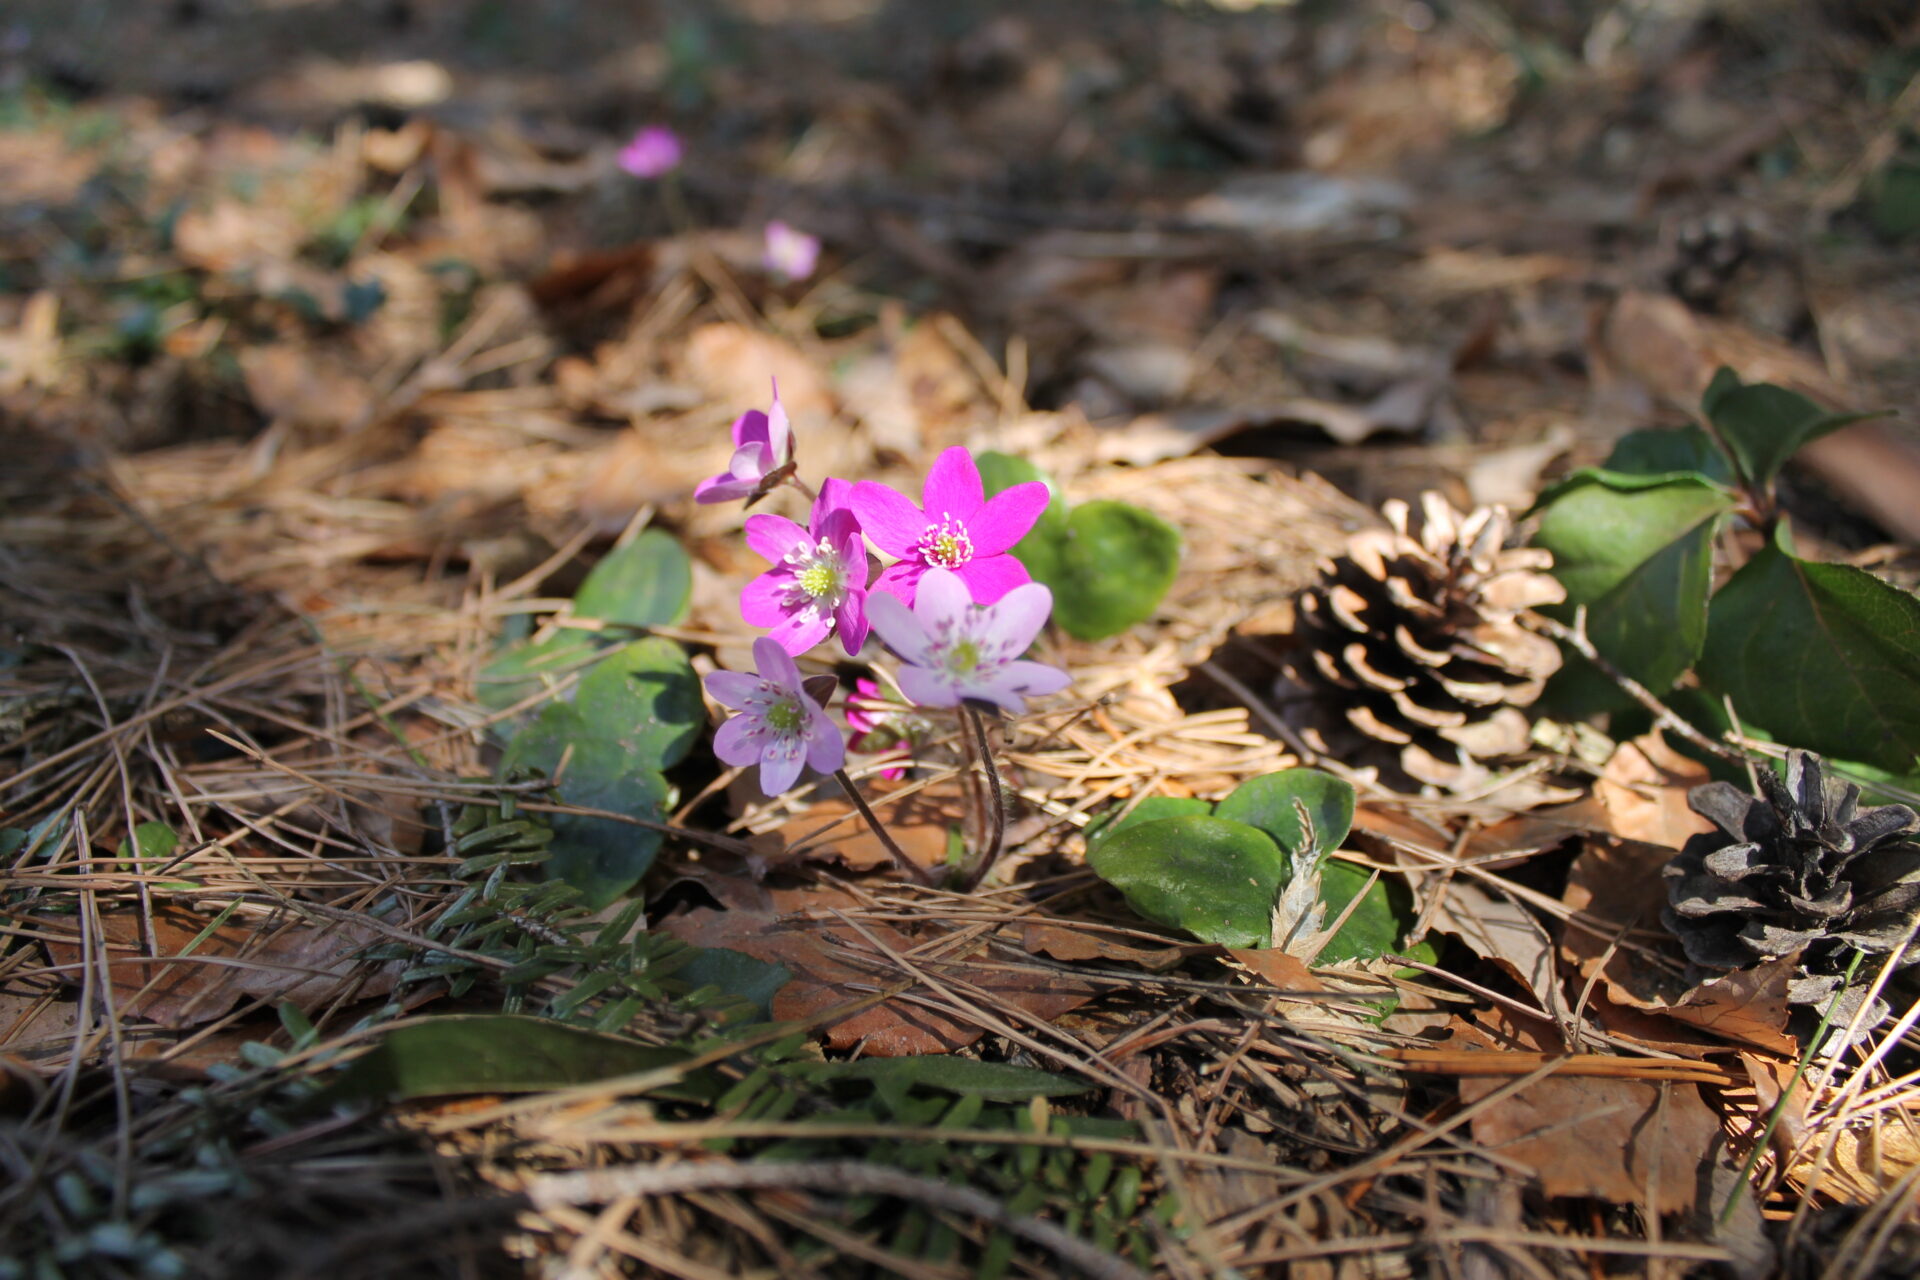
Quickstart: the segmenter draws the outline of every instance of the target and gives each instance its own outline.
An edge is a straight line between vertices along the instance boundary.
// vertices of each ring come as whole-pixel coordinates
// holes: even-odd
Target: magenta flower
[[[792,787],[806,764],[823,773],[840,769],[845,761],[845,745],[835,724],[806,691],[794,659],[770,637],[759,637],[752,646],[758,674],[716,670],[703,680],[710,697],[739,713],[722,725],[714,739],[715,756],[732,767],[760,766],[759,784],[765,796],[777,796]]]
[[[819,643],[837,629],[848,656],[857,656],[869,631],[865,613],[868,562],[859,524],[846,502],[852,486],[842,479],[825,480],[805,529],[784,517],[768,514],[753,515],[745,523],[747,545],[775,566],[745,586],[740,600],[743,618],[754,626],[770,628],[770,635],[787,653],[797,655]]]
[[[682,160],[683,148],[678,136],[669,128],[659,125],[650,125],[639,130],[618,155],[618,164],[626,172],[636,177],[648,179],[659,177],[678,167]]]
[[[736,447],[727,472],[702,480],[696,487],[694,496],[697,503],[712,504],[744,499],[755,502],[785,479],[793,459],[794,445],[788,416],[779,398],[776,379],[770,412],[751,410],[737,417],[730,430]]]
[[[876,681],[862,677],[855,680],[854,694],[846,701],[845,716],[850,733],[848,750],[869,754],[897,753],[903,749],[909,755],[931,736],[934,726],[926,719],[892,704]],[[899,764],[888,765],[879,771],[881,777],[891,780],[904,779],[907,769],[903,759]]]
[[[1035,523],[1050,501],[1046,484],[1034,481],[1013,485],[987,502],[978,468],[967,449],[955,446],[944,451],[930,468],[923,490],[924,510],[888,486],[865,480],[854,486],[851,505],[867,537],[898,562],[883,570],[871,588],[912,604],[922,575],[935,568],[953,571],[977,601],[990,604],[1031,579],[1025,567],[1009,551]]]
[[[912,609],[892,595],[873,594],[867,603],[872,630],[906,663],[897,674],[901,691],[917,705],[947,707],[970,701],[990,702],[1014,714],[1024,709],[1020,699],[1059,691],[1071,681],[1066,671],[1021,658],[1051,613],[1052,596],[1047,586],[1030,582],[1014,587],[994,604],[976,604],[959,573],[938,566],[924,571]]]
[[[766,225],[763,264],[767,269],[789,281],[803,280],[811,276],[816,268],[822,245],[818,238],[795,229],[782,221],[774,220]]]

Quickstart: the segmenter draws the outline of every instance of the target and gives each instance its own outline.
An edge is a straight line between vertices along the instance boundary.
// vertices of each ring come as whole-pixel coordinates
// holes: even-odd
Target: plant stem
[[[804,481],[799,478],[797,474],[790,473],[786,478],[786,483],[803,494],[809,503],[817,501],[817,492]]]
[[[834,775],[849,799],[887,850],[901,870],[922,885],[933,883],[928,874],[908,857],[886,829],[856,784],[842,767]]]
[[[971,727],[979,754],[981,767],[987,781],[991,800],[988,849],[985,856],[967,878],[968,888],[982,878],[997,862],[1003,848],[1007,822],[1007,813],[1003,789],[993,758],[984,720],[976,709],[963,703],[961,708],[963,716]]]

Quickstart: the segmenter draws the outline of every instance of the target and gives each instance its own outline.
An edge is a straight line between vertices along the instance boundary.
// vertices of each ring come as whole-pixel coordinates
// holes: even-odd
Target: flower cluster
[[[920,505],[884,484],[827,479],[814,499],[806,527],[771,513],[753,515],[745,522],[746,543],[772,566],[749,583],[739,599],[743,619],[769,633],[753,645],[758,674],[717,671],[705,682],[712,697],[738,712],[721,730],[714,749],[733,766],[759,765],[761,789],[772,796],[792,786],[804,763],[824,772],[841,768],[846,746],[802,684],[794,657],[835,636],[849,657],[859,657],[871,630],[903,661],[896,683],[909,702],[926,707],[988,706],[1018,713],[1025,698],[1059,691],[1070,682],[1066,672],[1023,658],[1052,610],[1051,591],[1031,578],[1011,550],[1036,522],[1049,501],[1044,483],[1023,482],[987,499],[978,467],[968,450],[956,446],[939,455],[925,479]],[[770,411],[742,413],[731,428],[735,449],[727,471],[701,482],[695,493],[697,502],[757,501],[783,483],[803,487],[794,476],[794,438],[776,386]],[[925,726],[849,705],[848,720],[858,745],[916,744]],[[869,585],[868,542],[894,560]],[[863,697],[871,704],[878,687],[862,681]]]

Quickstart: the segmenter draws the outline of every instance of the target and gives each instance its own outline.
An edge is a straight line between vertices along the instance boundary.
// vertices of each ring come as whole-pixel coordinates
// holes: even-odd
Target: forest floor
[[[1525,750],[1473,778],[1422,787],[1297,729],[1275,689],[1302,640],[1298,595],[1395,501],[1528,512],[1545,488],[1642,428],[1690,423],[1720,366],[1839,410],[1908,409],[1920,386],[1920,25],[1900,3],[1515,3],[761,0],[610,5],[541,0],[20,0],[0,30],[0,988],[0,1276],[483,1275],[1863,1276],[1920,1269],[1920,1104],[1911,1012],[1827,1056],[1771,980],[1703,992],[1663,923],[1665,864],[1707,824],[1686,802],[1711,769],[1628,715],[1576,725],[1537,712]],[[1130,502],[1179,532],[1180,572],[1144,617],[1101,639],[1047,631],[1036,652],[1074,682],[998,729],[1011,824],[979,883],[926,884],[988,841],[985,793],[956,734],[927,728],[906,778],[858,753],[853,766],[917,873],[905,876],[830,781],[769,800],[710,751],[721,710],[689,697],[686,734],[598,792],[566,789],[581,741],[551,736],[602,654],[692,676],[753,667],[739,591],[766,567],[743,542],[741,507],[691,501],[776,378],[807,478],[880,479],[910,493],[946,447],[1026,459],[1071,503]],[[1337,864],[1394,903],[1387,943],[1358,958],[1212,942],[1147,919],[1087,864],[1088,827],[1146,803],[1194,810],[1302,765],[1351,783],[1359,800]],[[1920,575],[1920,439],[1909,411],[1810,445],[1779,483],[1799,546],[1911,590]],[[677,133],[682,163],[657,179],[624,171],[620,149],[651,124]],[[818,266],[791,280],[763,261],[770,220],[819,238]],[[801,664],[850,690],[883,650],[820,647]],[[591,609],[601,564],[643,568],[620,609]],[[1711,548],[1722,579],[1755,547],[1736,530]],[[1780,749],[1734,735],[1759,768]]]

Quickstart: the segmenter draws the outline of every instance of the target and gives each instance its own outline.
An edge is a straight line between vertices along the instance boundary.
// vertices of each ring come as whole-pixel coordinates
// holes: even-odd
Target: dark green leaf
[[[1150,920],[1185,930],[1202,940],[1228,946],[1265,946],[1270,937],[1272,907],[1290,872],[1287,856],[1267,834],[1245,824],[1209,816],[1186,816],[1148,821],[1118,834],[1088,854],[1088,862],[1097,874],[1120,890],[1137,913]]]
[[[1634,476],[1656,483],[1697,476],[1725,485],[1735,481],[1732,468],[1726,456],[1708,434],[1696,425],[1677,429],[1645,429],[1632,432],[1620,439],[1602,469],[1616,476]]]
[[[596,565],[573,598],[575,615],[640,627],[675,624],[684,620],[690,605],[692,585],[690,560],[678,542],[662,530],[646,529],[628,545],[609,554]]]
[[[1117,833],[1145,822],[1174,817],[1210,814],[1214,806],[1207,801],[1191,797],[1147,796],[1123,815],[1118,805],[1086,828],[1085,836],[1089,852]]]
[[[1067,519],[1068,506],[1045,473],[1024,458],[993,451],[986,451],[974,456],[982,477],[984,492],[988,498],[1016,484],[1037,481],[1048,484],[1050,502],[1028,534],[1012,548],[1012,552],[1036,579],[1047,583],[1051,578],[1042,575],[1041,568],[1051,569],[1055,558],[1052,546]]]
[[[1332,964],[1349,960],[1366,960],[1398,950],[1398,939],[1412,923],[1411,910],[1396,910],[1394,889],[1402,890],[1398,896],[1405,898],[1404,887],[1384,876],[1376,882],[1315,960],[1319,964]],[[1321,885],[1320,898],[1325,907],[1324,926],[1330,926],[1346,909],[1348,904],[1364,887],[1373,873],[1350,862],[1328,859],[1320,863]]]
[[[125,859],[131,857],[143,860],[164,861],[172,856],[178,845],[178,837],[168,824],[156,821],[140,823],[134,830],[130,851],[128,842],[122,842],[116,852],[118,857]]]
[[[575,629],[563,629],[539,642],[517,645],[498,654],[481,670],[475,683],[475,696],[482,705],[493,711],[501,711],[518,704],[587,664],[600,649],[591,633]]]
[[[1284,851],[1293,852],[1303,849],[1303,833],[1294,805],[1296,800],[1304,804],[1314,829],[1314,856],[1320,857],[1341,845],[1351,828],[1355,804],[1355,790],[1349,783],[1314,768],[1294,768],[1249,779],[1222,801],[1214,812],[1217,817],[1244,823],[1267,833]]]
[[[1554,552],[1554,573],[1567,588],[1568,602],[1550,612],[1570,619],[1575,606],[1587,605],[1587,634],[1602,654],[1658,695],[1666,691],[1697,658],[1704,638],[1712,536],[1734,500],[1725,490],[1701,480],[1670,480],[1645,489],[1623,492],[1593,478],[1562,493],[1542,514],[1536,542]],[[1570,654],[1568,666],[1555,682],[1556,704],[1566,715],[1609,708],[1615,694],[1589,666]]]
[[[1860,760],[1895,773],[1911,773],[1920,747],[1920,600],[1856,567],[1802,561],[1771,544],[1744,565],[1714,598],[1701,675],[1713,688],[1731,697],[1738,715],[1760,725],[1781,741],[1843,759]]]
[[[600,741],[617,744],[633,767],[665,770],[685,758],[705,717],[698,680],[682,648],[676,643],[660,637],[645,637],[623,646],[599,661],[582,679],[572,703],[581,714],[587,732]]]
[[[553,704],[545,707],[534,723],[516,735],[502,759],[502,774],[526,768],[552,775],[565,757],[566,768],[556,789],[560,799],[571,806],[609,811],[648,821],[661,821],[673,791],[661,774],[638,764],[622,745],[593,737],[581,712],[572,704]],[[625,892],[648,870],[663,838],[658,831],[608,818],[556,813],[550,817],[554,836],[546,866],[547,875],[579,888],[592,908],[604,907]]]
[[[1152,616],[1178,572],[1181,546],[1179,534],[1172,526],[1140,508],[1125,503],[1102,500],[1072,508],[1064,524],[1041,540],[1041,556],[1026,563],[1030,573],[1054,590],[1054,620],[1069,634],[1087,640],[1114,635]]]
[[[596,1033],[540,1018],[511,1015],[447,1015],[391,1029],[371,1051],[350,1063],[323,1092],[324,1102],[405,1100],[461,1094],[535,1092],[587,1084],[610,1078],[672,1068],[688,1061],[692,1055],[682,1049],[645,1046],[621,1037]],[[702,1069],[651,1091],[655,1097],[706,1102],[719,1094],[720,1080]]]
[[[834,1081],[854,1080],[895,1087],[929,1089],[992,1100],[1023,1100],[1036,1096],[1064,1096],[1087,1092],[1092,1086],[1053,1073],[1007,1064],[941,1055],[872,1058],[846,1063],[818,1064],[806,1073],[812,1078]]]
[[[1831,413],[1800,394],[1769,383],[1743,384],[1733,370],[1720,368],[1703,397],[1703,412],[1732,454],[1739,471],[1750,483],[1763,488],[1769,486],[1782,465],[1803,445],[1851,423],[1879,415],[1870,413]]]
[[[772,998],[793,976],[784,965],[765,962],[741,952],[725,948],[698,948],[694,957],[674,974],[695,987],[713,986],[753,1003],[764,1017],[770,1018]]]
[[[1881,170],[1870,185],[1869,215],[1876,231],[1892,239],[1899,239],[1920,232],[1920,164],[1907,159],[1897,159]]]

